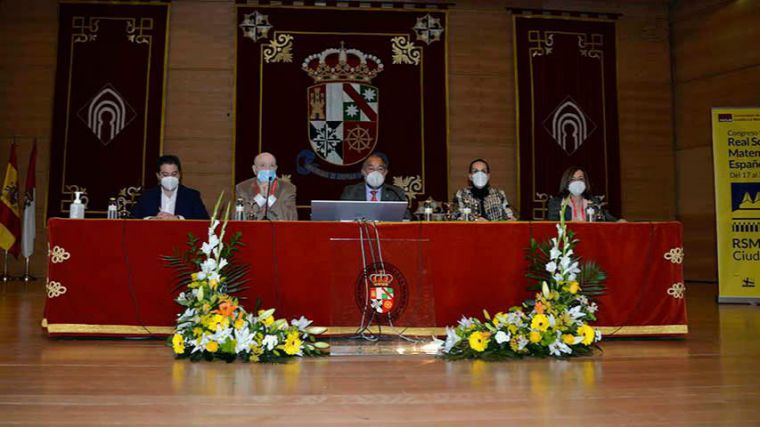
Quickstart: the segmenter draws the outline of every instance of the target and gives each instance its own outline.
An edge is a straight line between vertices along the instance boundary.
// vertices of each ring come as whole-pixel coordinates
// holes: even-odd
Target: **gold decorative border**
[[[50,324],[44,318],[41,325],[51,334],[102,334],[125,335],[170,335],[176,329],[172,326],[148,326],[118,325],[72,324]],[[678,325],[626,326],[596,326],[605,337],[656,335],[683,335],[688,334],[688,325]],[[382,330],[384,334],[393,335],[401,333],[411,336],[442,336],[446,334],[445,328],[441,327],[383,327],[371,326],[367,332],[377,334]],[[324,336],[354,335],[359,327],[347,327],[329,327]]]

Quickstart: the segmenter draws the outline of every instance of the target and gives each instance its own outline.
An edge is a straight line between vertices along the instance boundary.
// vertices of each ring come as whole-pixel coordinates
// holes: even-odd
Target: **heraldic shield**
[[[383,65],[379,58],[356,49],[347,49],[342,42],[340,48],[330,48],[307,57],[301,68],[314,79],[315,84],[307,88],[308,122],[309,138],[313,151],[323,160],[333,165],[344,166],[359,163],[372,152],[378,140],[379,96],[378,88],[371,84],[371,80],[383,70]]]
[[[332,82],[313,85],[308,88],[309,137],[313,151],[321,158],[334,165],[350,165],[360,162],[372,152],[377,142],[378,130],[378,89],[374,86],[361,82]]]

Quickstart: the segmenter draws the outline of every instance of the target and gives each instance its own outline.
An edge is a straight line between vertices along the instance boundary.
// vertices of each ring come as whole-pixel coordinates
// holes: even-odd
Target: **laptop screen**
[[[384,201],[380,202],[374,201],[347,201],[325,200],[313,200],[311,203],[311,220],[316,221],[351,221],[360,219],[380,221],[402,221],[407,207],[407,203],[400,201]]]

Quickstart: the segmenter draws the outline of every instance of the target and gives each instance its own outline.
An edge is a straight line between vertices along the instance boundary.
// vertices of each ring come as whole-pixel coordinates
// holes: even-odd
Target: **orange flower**
[[[213,312],[215,312],[221,315],[229,317],[233,316],[234,312],[237,308],[238,307],[232,304],[232,303],[228,301],[224,301],[219,305],[218,309]]]
[[[540,302],[536,302],[535,307],[535,309],[536,313],[541,314],[545,313],[544,312],[544,308],[542,303]]]

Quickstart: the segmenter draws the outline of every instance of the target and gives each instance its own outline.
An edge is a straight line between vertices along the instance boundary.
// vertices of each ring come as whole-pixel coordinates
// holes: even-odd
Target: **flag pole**
[[[25,257],[25,270],[24,274],[21,278],[24,282],[28,284],[28,283],[33,282],[37,280],[37,278],[31,275],[30,274],[30,257]]]
[[[2,283],[6,283],[13,279],[8,275],[8,251],[4,249],[4,259],[3,268]]]

